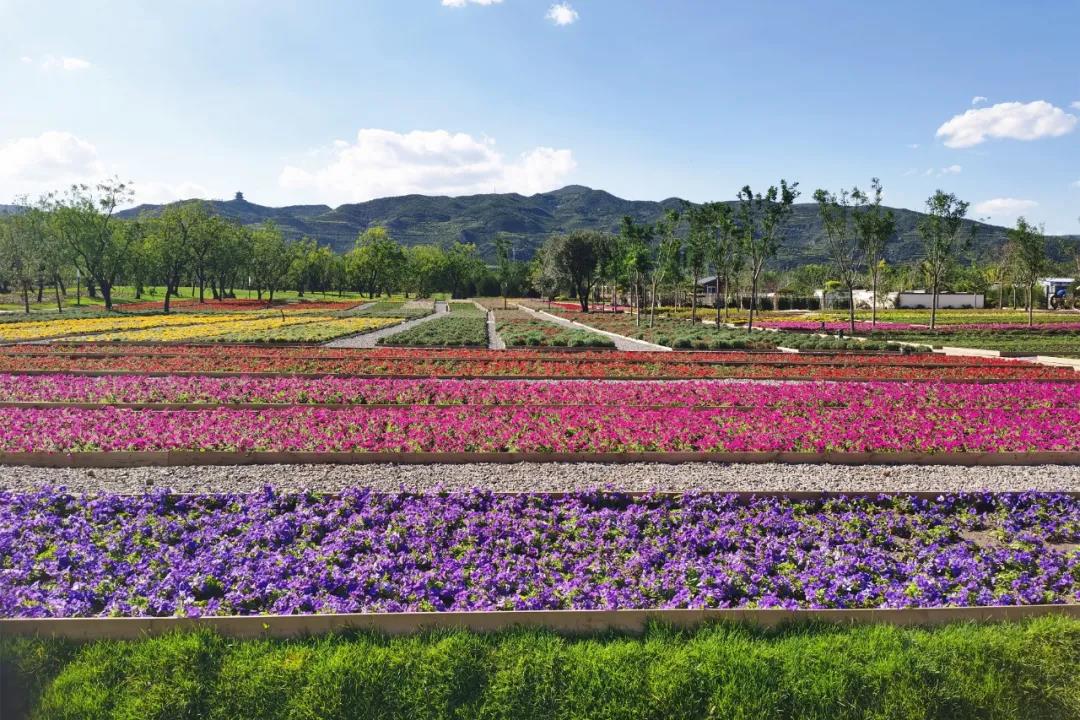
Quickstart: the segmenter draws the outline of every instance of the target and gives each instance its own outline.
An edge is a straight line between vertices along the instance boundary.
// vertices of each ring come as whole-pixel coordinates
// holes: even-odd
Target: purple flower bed
[[[904,497],[870,499],[840,498],[811,502],[768,498],[741,504],[732,496],[709,494],[641,497],[595,492],[558,497],[541,495],[497,496],[482,492],[436,495],[378,495],[356,489],[340,496],[278,495],[268,489],[257,495],[171,496],[167,495],[76,497],[57,490],[24,495],[0,492],[0,617],[109,616],[543,609],[758,607],[818,608],[1075,603],[1080,601],[1080,501],[1069,497],[1031,493],[956,495],[925,501]]]

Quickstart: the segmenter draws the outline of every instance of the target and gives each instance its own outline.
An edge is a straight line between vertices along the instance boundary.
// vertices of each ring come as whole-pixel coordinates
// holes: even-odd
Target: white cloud
[[[1070,103],[1070,107],[1074,109],[1080,110],[1080,101],[1072,101],[1074,102]]]
[[[1078,189],[1080,189],[1080,180],[1077,180],[1070,183],[1070,187]]]
[[[953,175],[961,173],[963,169],[961,165],[954,164],[943,168],[927,168],[922,174],[927,177],[934,176]],[[913,170],[906,174],[914,173],[916,171]]]
[[[1060,136],[1071,132],[1077,124],[1077,117],[1045,101],[1040,100],[1028,103],[1013,102],[996,104],[985,108],[971,109],[960,115],[956,115],[938,128],[936,136],[944,139],[944,145],[954,148],[963,148],[977,145],[990,138],[1004,138],[1026,140]]]
[[[0,146],[0,191],[10,195],[31,194],[62,188],[71,183],[92,182],[103,177],[106,173],[94,146],[70,133],[58,131],[47,131],[38,136],[17,139]]]
[[[920,145],[919,143],[911,143],[906,146],[910,149],[917,149],[921,146]]]
[[[573,23],[578,19],[579,15],[577,11],[572,8],[570,4],[566,2],[553,4],[549,9],[545,17],[559,26],[565,26]]]
[[[38,64],[41,69],[46,71],[55,70],[62,70],[67,72],[90,69],[90,60],[85,60],[80,57],[69,57],[65,55],[45,55]],[[20,58],[24,64],[28,64],[33,63],[33,58],[27,54]]]
[[[978,95],[973,97],[971,101],[971,105],[974,106],[982,104],[987,102],[988,98],[984,96]]]
[[[20,56],[19,60],[23,64],[32,64],[33,60],[33,58],[29,56],[23,55],[25,56]]]
[[[442,0],[441,5],[448,7],[464,7],[468,4],[473,4],[487,6],[501,3],[503,0]]]
[[[557,188],[576,167],[571,150],[537,147],[510,161],[495,149],[495,142],[487,138],[478,139],[466,133],[452,133],[444,130],[401,132],[369,128],[359,130],[355,142],[332,147],[328,163],[311,169],[288,165],[280,172],[279,183],[285,189],[306,192],[324,202],[357,202],[380,197],[408,194],[460,195],[493,192],[515,192],[531,194]]]
[[[1037,201],[1022,199],[1004,197],[1006,198],[996,198],[977,203],[974,208],[978,213],[996,217],[1011,217],[1020,215],[1023,212],[1037,206]]]

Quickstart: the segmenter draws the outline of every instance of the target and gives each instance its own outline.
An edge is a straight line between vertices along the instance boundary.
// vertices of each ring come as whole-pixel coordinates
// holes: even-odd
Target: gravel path
[[[611,338],[615,343],[617,349],[623,351],[634,351],[647,352],[668,351],[672,349],[664,346],[633,339],[625,336],[595,328],[582,323],[575,322],[543,311],[536,311],[524,306],[516,306],[526,313],[543,320],[572,329],[579,330],[584,329]]]
[[[0,490],[30,491],[43,486],[65,486],[75,492],[105,490],[134,493],[160,486],[182,492],[218,492],[255,491],[266,485],[295,490],[337,491],[347,487],[368,486],[382,491],[482,488],[500,491],[564,491],[602,487],[625,490],[823,491],[863,492],[914,491],[1007,490],[1080,491],[1080,467],[1064,466],[1010,467],[765,465],[726,465],[699,463],[676,465],[648,464],[523,464],[409,465],[292,465],[111,469],[50,469],[0,466]]]
[[[488,310],[487,315],[487,327],[489,342],[489,349],[494,350],[506,350],[506,344],[497,331],[494,313]]]
[[[326,343],[325,347],[354,348],[373,348],[377,346],[377,342],[382,338],[400,333],[417,325],[434,319],[448,312],[447,302],[438,301],[435,305],[435,312],[430,315],[368,333],[339,339]]]

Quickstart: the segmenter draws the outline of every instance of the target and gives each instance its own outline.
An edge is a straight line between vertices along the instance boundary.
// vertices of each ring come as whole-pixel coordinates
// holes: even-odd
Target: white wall
[[[966,307],[979,308],[984,308],[984,295],[979,293],[939,293],[938,298],[938,308],[962,308]],[[915,308],[919,307],[930,308],[932,304],[932,293],[904,292],[898,294],[895,307],[902,308]]]

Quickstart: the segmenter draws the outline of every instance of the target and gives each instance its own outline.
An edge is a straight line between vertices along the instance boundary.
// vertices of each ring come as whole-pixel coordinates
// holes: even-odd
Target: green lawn
[[[501,718],[523,720],[538,718],[627,719],[710,718],[854,720],[868,718],[1069,720],[1080,715],[1080,620],[1046,618],[1017,624],[952,625],[934,629],[900,629],[888,626],[832,627],[801,625],[772,632],[724,623],[686,634],[655,626],[642,637],[610,635],[572,639],[541,631],[516,631],[490,635],[455,632],[391,639],[368,635],[333,636],[291,641],[235,641],[204,631],[129,642],[97,642],[79,646],[59,641],[0,640],[0,665],[4,666],[3,718],[15,718],[28,703],[38,719],[151,718],[272,719],[299,718]]]

